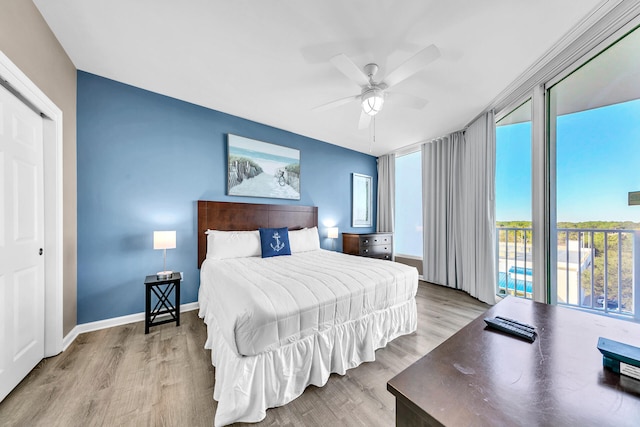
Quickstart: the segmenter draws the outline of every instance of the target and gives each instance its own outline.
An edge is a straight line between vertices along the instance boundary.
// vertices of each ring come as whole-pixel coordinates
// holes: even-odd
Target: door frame
[[[60,353],[63,349],[63,196],[63,174],[62,165],[63,143],[63,112],[0,50],[0,77],[29,104],[43,115],[43,167],[44,189],[44,226],[45,264],[44,269],[45,291],[45,323],[44,356],[49,357]]]

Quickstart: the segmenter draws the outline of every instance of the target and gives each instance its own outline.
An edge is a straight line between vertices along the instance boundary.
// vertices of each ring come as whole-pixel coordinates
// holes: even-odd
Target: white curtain
[[[460,150],[464,140],[463,132],[458,132],[422,145],[423,200],[423,227],[424,233],[423,276],[426,281],[458,288],[456,268],[455,243],[459,227],[453,214],[459,202],[459,192],[457,188],[459,181],[454,171],[458,169],[455,165],[459,163]]]
[[[457,132],[423,145],[423,212],[424,236],[423,277],[428,281],[463,290],[480,300],[491,304],[495,303],[495,200],[494,196],[495,178],[495,136],[494,115],[491,111],[478,119],[464,132]]]
[[[462,226],[463,254],[463,280],[461,288],[482,301],[495,304],[496,284],[496,277],[495,214],[495,120],[493,111],[485,114],[472,123],[465,132],[466,146],[466,153],[463,167],[464,209],[460,210]]]
[[[377,226],[376,228],[378,232],[394,232],[395,189],[395,154],[387,154],[378,158],[378,163],[377,167],[378,171],[377,213]]]

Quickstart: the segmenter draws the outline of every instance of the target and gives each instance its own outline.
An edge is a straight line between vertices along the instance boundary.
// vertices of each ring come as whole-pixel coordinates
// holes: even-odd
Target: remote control
[[[535,328],[533,326],[525,324],[509,319],[498,317],[494,318],[485,318],[484,320],[488,327],[526,340],[530,342],[534,342],[536,338]]]
[[[495,318],[512,324],[517,327],[524,329],[530,330],[531,332],[535,332],[535,327],[532,326],[524,323],[522,323],[513,319],[508,318],[500,316],[496,316]]]

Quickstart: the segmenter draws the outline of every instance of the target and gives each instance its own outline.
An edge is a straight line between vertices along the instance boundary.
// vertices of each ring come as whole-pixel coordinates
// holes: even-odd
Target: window
[[[423,255],[422,199],[422,180],[421,151],[396,157],[395,169],[396,173],[395,206],[395,226],[394,243],[396,256],[405,256],[422,259]]]

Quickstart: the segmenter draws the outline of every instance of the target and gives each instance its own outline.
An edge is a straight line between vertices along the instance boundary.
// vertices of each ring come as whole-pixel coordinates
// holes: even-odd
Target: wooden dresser
[[[369,233],[365,234],[349,233],[342,233],[343,239],[343,253],[381,259],[392,260],[393,256],[393,233]]]

